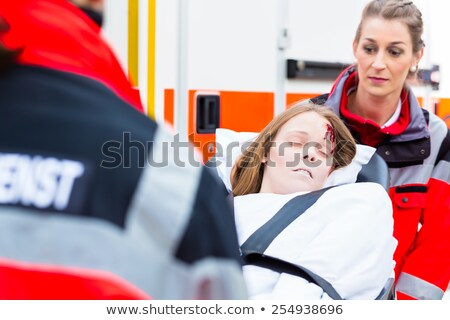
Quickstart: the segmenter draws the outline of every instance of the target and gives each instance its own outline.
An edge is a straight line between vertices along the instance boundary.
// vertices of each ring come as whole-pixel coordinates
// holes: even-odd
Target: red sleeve
[[[450,186],[448,181],[450,173],[450,163],[444,160],[436,166],[428,185],[428,189],[426,197],[426,204],[421,216],[421,222],[422,226],[415,239],[412,249],[406,259],[400,273],[396,287],[398,299],[441,299],[445,292],[449,284],[450,276]]]

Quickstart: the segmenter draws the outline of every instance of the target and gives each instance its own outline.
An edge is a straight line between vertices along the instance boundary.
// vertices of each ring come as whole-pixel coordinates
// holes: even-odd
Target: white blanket
[[[380,185],[372,183],[358,183],[339,186],[329,190],[311,207],[302,215],[287,227],[272,243],[265,252],[269,255],[280,258],[303,266],[326,279],[344,299],[374,299],[381,291],[388,278],[393,276],[394,263],[392,258],[397,242],[392,236],[393,224],[391,202],[385,191]],[[244,274],[251,299],[330,299],[328,295],[319,287],[299,277],[287,274],[281,274],[255,266],[244,266]],[[290,199],[302,193],[284,195],[261,193],[235,197],[235,211],[239,242],[241,246],[249,236],[272,217]]]

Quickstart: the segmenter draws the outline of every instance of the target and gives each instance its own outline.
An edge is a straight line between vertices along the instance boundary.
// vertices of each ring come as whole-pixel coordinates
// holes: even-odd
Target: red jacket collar
[[[353,88],[357,86],[358,80],[356,71],[353,71],[346,80],[344,85],[340,102],[339,110],[342,116],[353,130],[358,133],[361,143],[369,145],[374,147],[389,136],[402,134],[406,130],[410,121],[410,108],[408,99],[408,95],[405,89],[402,90],[400,99],[402,104],[401,108],[401,112],[398,120],[390,126],[382,128],[375,122],[352,113],[348,109],[348,98],[347,93]],[[332,93],[336,86],[336,84],[333,88]],[[338,79],[336,83],[340,80]]]

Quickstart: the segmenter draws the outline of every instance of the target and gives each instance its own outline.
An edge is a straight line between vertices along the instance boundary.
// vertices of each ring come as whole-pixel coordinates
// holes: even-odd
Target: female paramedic
[[[365,6],[353,43],[356,64],[344,70],[336,80],[330,93],[311,99],[315,103],[328,105],[342,118],[357,142],[377,148],[377,153],[388,163],[390,174],[390,192],[394,213],[394,235],[399,243],[395,253],[396,267],[396,290],[398,299],[441,299],[449,283],[450,273],[450,152],[450,135],[445,123],[435,115],[421,108],[412,91],[406,86],[405,81],[417,73],[419,62],[423,54],[424,46],[422,39],[423,26],[421,13],[411,1],[397,0],[374,0]]]
[[[298,105],[290,108],[271,121],[236,161],[231,174],[231,183],[234,196],[235,214],[239,240],[243,253],[262,249],[261,256],[289,264],[287,269],[283,266],[264,265],[265,261],[246,261],[249,265],[244,265],[244,275],[251,299],[328,299],[333,298],[354,299],[375,299],[393,273],[393,254],[397,241],[392,237],[393,227],[392,210],[387,192],[377,183],[350,183],[322,190],[328,179],[351,163],[356,153],[356,145],[348,130],[331,110],[313,105]],[[301,213],[300,207],[311,201],[302,196],[314,196],[319,191],[320,196],[303,209],[304,213],[287,223],[284,217]],[[284,205],[298,196],[301,204],[295,204],[292,211]],[[255,247],[249,248],[249,239],[255,238],[256,232],[260,234]],[[281,225],[285,225],[268,243],[266,235],[273,233]],[[291,266],[302,269],[300,273],[288,270]],[[279,219],[280,209],[285,211],[283,218]]]

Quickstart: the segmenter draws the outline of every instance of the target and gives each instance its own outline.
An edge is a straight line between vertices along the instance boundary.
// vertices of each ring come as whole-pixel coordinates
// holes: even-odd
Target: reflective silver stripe
[[[247,299],[247,290],[242,277],[242,271],[241,266],[234,261],[218,258],[210,257],[201,260],[190,267],[188,279],[189,279],[189,291],[187,295],[187,299],[231,299]]]
[[[186,142],[183,147],[172,146],[174,138],[163,129],[159,127],[155,135],[152,152],[149,156],[153,163],[146,167],[140,181],[127,217],[126,228],[130,235],[139,239],[145,238],[157,246],[163,251],[174,252],[189,220],[197,193],[202,169],[200,167],[189,163],[189,153],[194,151],[188,147]]]
[[[431,151],[430,156],[426,159],[423,164],[399,168],[389,168],[390,180],[391,181],[390,186],[392,187],[410,184],[428,184],[428,181],[435,171],[435,162],[442,143],[447,134],[447,126],[440,118],[433,114],[430,114],[430,119],[429,126],[431,137]]]
[[[447,161],[443,160],[439,162],[435,168],[432,174],[432,178],[440,180],[445,182],[450,183],[450,163]]]
[[[403,293],[413,298],[420,300],[438,300],[443,298],[444,292],[443,290],[435,285],[424,280],[404,272],[402,272],[397,283],[396,287],[396,291]]]
[[[201,297],[207,299],[246,299],[246,294],[241,269],[236,261],[211,257],[191,265],[178,261],[165,249],[148,241],[148,237],[136,240],[136,234],[130,235],[111,223],[96,219],[73,216],[46,214],[39,215],[26,209],[3,206],[0,210],[0,257],[28,263],[33,263],[56,266],[74,267],[92,270],[108,271],[134,284],[156,299],[197,299]]]
[[[162,284],[170,283],[177,273],[171,271],[177,267],[167,256],[163,249],[153,245],[144,239],[140,242],[124,233],[122,229],[113,224],[100,219],[95,219],[76,216],[71,216],[48,214],[39,215],[23,208],[3,207],[0,210],[0,256],[19,261],[35,263],[50,264],[56,266],[76,267],[90,269],[97,269],[109,271],[132,283],[154,297],[175,297],[174,293],[165,295],[154,289],[159,288],[166,289]],[[157,277],[149,277],[149,275],[160,275]],[[181,294],[176,298],[185,298]],[[181,263],[177,268],[182,269]],[[171,288],[179,288],[175,286]]]
[[[391,187],[412,184],[427,184],[429,179],[430,178],[434,168],[434,166],[430,164],[423,164],[401,168],[390,168],[389,171],[390,179],[390,183]]]

